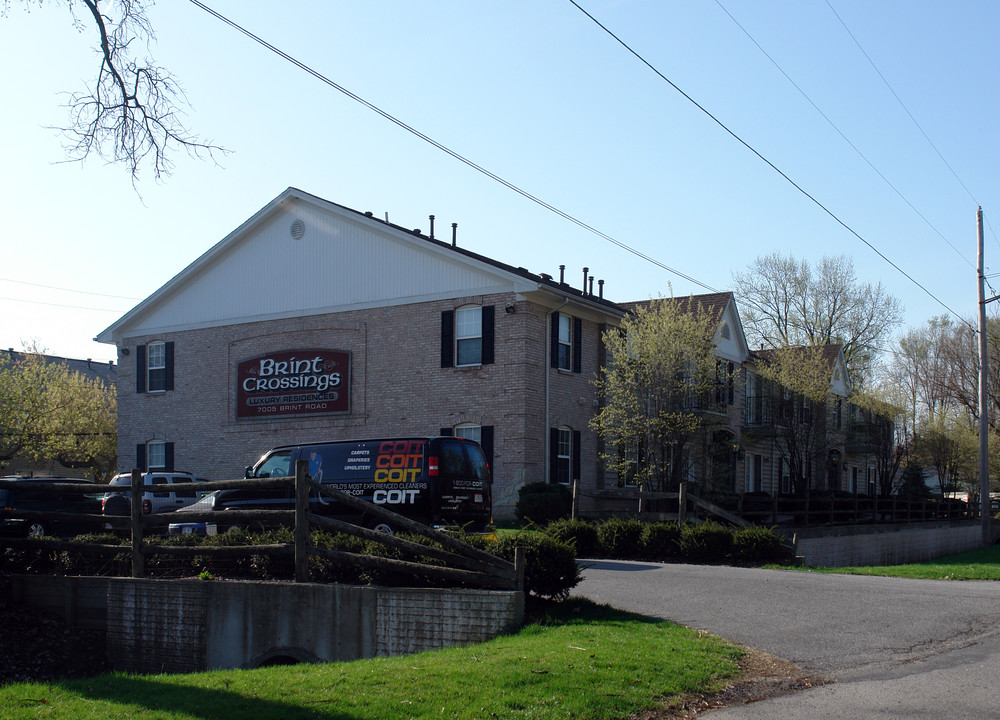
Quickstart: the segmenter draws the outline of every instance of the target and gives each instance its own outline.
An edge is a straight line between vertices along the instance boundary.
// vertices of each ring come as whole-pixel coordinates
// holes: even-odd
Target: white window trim
[[[555,483],[566,485],[572,484],[573,432],[571,428],[565,427],[558,427],[558,431],[556,447],[554,450],[557,460],[557,467],[564,459],[567,469],[565,481],[559,480],[558,477],[551,480]],[[566,452],[564,455],[561,451],[565,444]],[[563,442],[564,432],[567,439],[565,443]]]
[[[573,365],[573,317],[559,312],[557,346],[559,353],[557,359],[557,369],[561,371],[572,371]],[[563,355],[562,349],[565,345],[567,363],[564,368],[561,361]],[[566,341],[563,340],[563,327],[565,321],[566,331]]]
[[[455,367],[476,367],[482,365],[482,345],[483,341],[482,324],[482,305],[474,305],[470,306],[465,306],[455,309],[454,349]],[[461,355],[459,351],[459,346],[461,341],[470,341],[472,340],[478,340],[479,344],[479,361],[472,363],[462,363],[460,360]],[[479,330],[478,334],[472,334],[464,335],[460,333],[460,316],[467,312],[467,311],[478,311],[478,320]]]
[[[163,383],[165,386],[166,364],[166,341],[149,342],[146,347],[146,391],[149,393],[161,393],[166,391],[164,387],[156,388],[152,388],[151,375],[152,371],[162,370],[164,377]],[[153,365],[154,353],[162,364]],[[157,353],[153,352],[156,347]]]
[[[460,438],[469,439],[481,444],[482,440],[482,426],[474,423],[462,423],[454,427],[454,435]]]
[[[146,461],[147,471],[166,471],[166,455],[165,450],[166,446],[166,442],[161,440],[154,440],[146,443]],[[157,447],[160,458],[157,458],[163,462],[159,464],[153,464],[154,453],[152,448]]]

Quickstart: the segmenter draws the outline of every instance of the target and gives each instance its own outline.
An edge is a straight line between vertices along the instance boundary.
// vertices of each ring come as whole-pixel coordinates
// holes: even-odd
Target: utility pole
[[[986,304],[1000,298],[995,296],[987,300],[985,296],[984,251],[983,232],[983,214],[980,206],[977,212],[978,256],[979,354],[979,455],[981,542],[984,547],[990,545],[990,523],[991,501],[989,493],[988,460],[988,444],[987,365],[988,361],[986,329]]]

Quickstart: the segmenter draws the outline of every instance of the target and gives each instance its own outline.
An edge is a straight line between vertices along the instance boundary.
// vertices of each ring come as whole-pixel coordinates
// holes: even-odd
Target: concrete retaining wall
[[[975,549],[981,546],[981,526],[977,523],[947,523],[918,526],[891,525],[860,528],[853,526],[798,530],[798,555],[803,557],[806,565],[828,567],[891,565],[926,561]]]
[[[56,614],[78,625],[106,630],[108,655],[116,668],[138,673],[185,672],[217,668],[253,667],[289,659],[308,662],[348,660],[402,654],[484,641],[523,623],[523,592],[458,589],[423,589],[309,584],[77,577],[19,576],[14,579],[14,600]]]

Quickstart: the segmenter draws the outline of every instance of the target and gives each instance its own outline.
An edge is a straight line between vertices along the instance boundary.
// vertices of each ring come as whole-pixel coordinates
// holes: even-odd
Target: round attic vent
[[[290,230],[290,234],[293,239],[298,240],[304,236],[306,228],[303,221],[299,219],[295,219],[291,225]]]

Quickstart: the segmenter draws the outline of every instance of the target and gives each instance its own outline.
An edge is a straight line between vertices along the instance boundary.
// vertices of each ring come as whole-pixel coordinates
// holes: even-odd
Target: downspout
[[[546,484],[551,483],[550,472],[551,465],[549,461],[551,449],[550,444],[549,420],[550,410],[550,380],[551,360],[549,356],[551,351],[551,315],[558,312],[571,301],[566,297],[561,305],[546,314],[546,342],[544,354],[547,360],[543,364],[545,374],[544,391],[544,401],[545,405],[544,418],[545,453],[544,458],[544,475]]]

